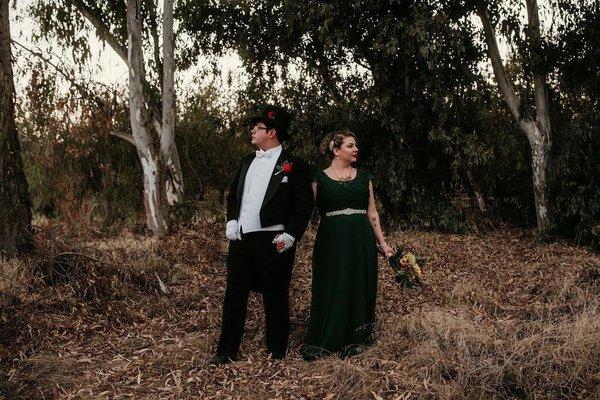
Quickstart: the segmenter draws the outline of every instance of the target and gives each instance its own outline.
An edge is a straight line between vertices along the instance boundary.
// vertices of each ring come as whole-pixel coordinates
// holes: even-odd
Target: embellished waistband
[[[324,213],[326,217],[328,217],[342,215],[366,214],[367,214],[367,210],[359,209],[345,208],[347,209],[338,210]]]

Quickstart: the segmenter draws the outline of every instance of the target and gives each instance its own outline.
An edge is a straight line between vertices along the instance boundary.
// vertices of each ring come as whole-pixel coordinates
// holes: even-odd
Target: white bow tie
[[[256,150],[256,158],[265,158],[270,159],[274,153],[275,152],[269,151],[265,151],[258,149],[260,150]]]

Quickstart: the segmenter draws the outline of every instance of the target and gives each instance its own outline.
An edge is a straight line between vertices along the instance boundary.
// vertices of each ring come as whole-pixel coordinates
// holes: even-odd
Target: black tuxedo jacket
[[[285,149],[281,152],[271,176],[260,211],[260,225],[265,227],[278,224],[283,224],[286,232],[293,236],[299,242],[305,231],[312,213],[314,202],[308,165],[302,160],[291,155]],[[255,157],[255,152],[243,158],[237,173],[231,185],[227,198],[227,221],[238,220],[246,175],[250,165]],[[277,173],[285,162],[291,163],[292,171],[288,173],[283,172]],[[282,183],[283,177],[287,177],[287,182]]]

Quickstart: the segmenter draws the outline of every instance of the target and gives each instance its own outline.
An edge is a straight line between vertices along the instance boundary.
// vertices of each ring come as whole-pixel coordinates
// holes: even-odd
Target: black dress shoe
[[[227,356],[220,355],[216,354],[218,355],[214,355],[208,362],[208,366],[209,365],[217,366],[227,364],[235,360]]]

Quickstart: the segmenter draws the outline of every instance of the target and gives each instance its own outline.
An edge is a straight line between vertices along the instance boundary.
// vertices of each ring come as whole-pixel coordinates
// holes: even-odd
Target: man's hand
[[[283,234],[276,235],[272,242],[275,244],[277,252],[282,253],[292,247],[295,241],[294,237],[286,233],[281,233]]]
[[[228,239],[233,241],[236,240],[241,240],[241,235],[238,228],[238,221],[236,220],[231,220],[227,222],[226,231],[226,235]]]

